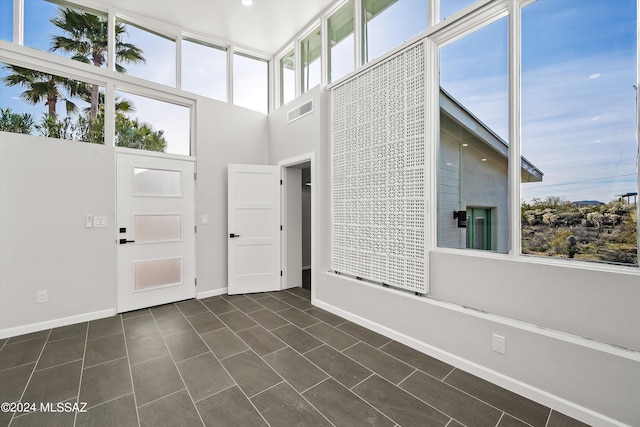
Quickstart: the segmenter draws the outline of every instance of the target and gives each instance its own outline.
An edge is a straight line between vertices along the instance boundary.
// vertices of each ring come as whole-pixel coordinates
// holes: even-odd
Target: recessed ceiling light
[[[487,158],[482,158],[481,161],[486,162],[487,160]]]
[[[242,0],[241,3],[245,6],[251,6],[253,4],[253,0]]]
[[[463,147],[467,147],[470,145],[467,143],[463,143],[462,145]]]

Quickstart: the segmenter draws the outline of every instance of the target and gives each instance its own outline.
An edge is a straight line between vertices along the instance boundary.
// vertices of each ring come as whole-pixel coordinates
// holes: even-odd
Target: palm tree
[[[72,59],[100,67],[106,63],[108,48],[108,22],[105,18],[89,13],[76,11],[67,7],[60,7],[58,11],[60,16],[56,18],[52,18],[51,22],[62,30],[66,34],[61,36],[53,36],[51,51],[60,51],[72,54]],[[126,24],[115,22],[115,69],[123,74],[127,70],[120,64],[129,63],[145,62],[142,50],[134,45],[122,41],[123,36],[126,32]],[[95,119],[98,113],[99,97],[98,85],[92,83],[91,87],[90,118]]]
[[[55,116],[57,102],[62,100],[66,102],[66,109],[67,113],[73,112],[77,111],[77,107],[60,89],[61,87],[65,89],[70,97],[78,96],[86,89],[83,83],[70,79],[13,65],[8,65],[3,68],[13,73],[3,78],[4,82],[9,86],[21,85],[27,89],[21,93],[21,98],[25,101],[33,105],[43,101],[48,108],[48,116]]]

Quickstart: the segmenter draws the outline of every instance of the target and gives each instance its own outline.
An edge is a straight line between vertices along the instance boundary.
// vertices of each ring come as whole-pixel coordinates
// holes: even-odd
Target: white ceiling
[[[136,14],[145,16],[180,27],[187,31],[225,41],[237,46],[257,51],[272,56],[298,33],[302,31],[308,23],[331,4],[334,0],[254,0],[253,5],[248,7],[241,4],[241,0],[94,0],[93,2]]]

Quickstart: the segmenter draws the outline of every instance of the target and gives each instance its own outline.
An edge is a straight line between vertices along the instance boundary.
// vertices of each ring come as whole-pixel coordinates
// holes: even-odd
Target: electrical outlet
[[[48,291],[44,290],[42,291],[38,291],[37,294],[37,302],[40,303],[46,303],[48,300]]]
[[[492,350],[496,352],[501,354],[505,354],[506,352],[506,337],[495,334],[492,334]]]

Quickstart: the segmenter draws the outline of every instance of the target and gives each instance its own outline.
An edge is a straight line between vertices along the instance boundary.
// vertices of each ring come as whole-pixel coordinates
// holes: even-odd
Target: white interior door
[[[228,170],[228,294],[235,294],[273,291],[281,289],[280,280],[281,275],[280,258],[280,168],[276,166],[230,164]]]
[[[123,312],[191,298],[195,297],[194,161],[190,160],[181,160],[124,153],[117,153],[117,311]]]

